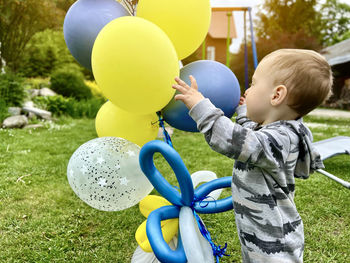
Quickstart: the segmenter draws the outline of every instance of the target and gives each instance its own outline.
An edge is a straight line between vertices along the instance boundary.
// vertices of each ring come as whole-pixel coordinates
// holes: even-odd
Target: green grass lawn
[[[82,202],[72,191],[66,178],[66,168],[70,157],[75,150],[85,142],[96,137],[93,120],[83,119],[78,120],[61,119],[54,125],[48,125],[44,128],[35,130],[0,130],[0,262],[129,262],[137,244],[134,238],[135,231],[144,219],[136,206],[120,212],[105,212],[94,209]],[[350,262],[350,191],[337,183],[320,174],[314,174],[307,180],[297,180],[295,201],[304,222],[305,232],[305,262]],[[210,170],[216,173],[219,177],[230,176],[232,172],[233,161],[212,151],[205,142],[202,135],[182,132],[176,130],[172,138],[175,148],[180,154],[191,173],[200,170]],[[233,211],[219,214],[201,216],[217,244],[224,245],[227,241],[229,257],[225,257],[219,262],[241,262],[240,247],[235,227]],[[350,135],[349,121],[309,117],[304,120],[311,125],[315,141],[341,135]],[[350,182],[350,156],[338,156],[325,162],[328,171]],[[176,184],[176,180],[168,165],[160,156],[156,155],[156,163],[158,168],[172,184]],[[222,197],[230,195],[230,190],[224,190]]]

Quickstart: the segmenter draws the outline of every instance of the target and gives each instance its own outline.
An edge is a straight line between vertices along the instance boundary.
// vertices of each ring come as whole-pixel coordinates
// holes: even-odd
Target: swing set
[[[244,47],[245,81],[245,90],[249,88],[248,59],[248,55],[247,32],[247,12],[249,16],[250,30],[251,44],[252,48],[254,69],[256,69],[258,63],[256,46],[255,42],[253,26],[252,17],[251,13],[252,9],[251,7],[213,7],[211,12],[226,12],[227,20],[227,26],[226,49],[226,66],[229,67],[230,63],[230,55],[229,48],[231,40],[230,34],[231,32],[232,16],[233,12],[244,12]],[[202,48],[202,59],[205,60],[206,58],[206,40],[203,41]]]

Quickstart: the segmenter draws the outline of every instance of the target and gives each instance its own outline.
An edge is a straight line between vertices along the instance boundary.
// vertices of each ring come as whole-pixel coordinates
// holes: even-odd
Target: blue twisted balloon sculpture
[[[140,152],[139,159],[141,169],[153,185],[161,195],[174,205],[169,206],[165,206],[155,210],[148,217],[146,228],[147,235],[154,253],[161,262],[180,263],[189,261],[189,254],[195,255],[196,251],[187,252],[181,239],[186,233],[181,233],[181,223],[177,248],[175,251],[170,248],[168,244],[164,241],[161,229],[161,221],[163,220],[180,217],[181,222],[181,213],[189,219],[187,210],[192,209],[192,215],[197,213],[217,213],[227,211],[233,209],[232,196],[216,201],[207,201],[206,197],[214,190],[221,188],[227,188],[231,186],[231,177],[223,177],[206,183],[194,190],[191,177],[179,154],[170,146],[164,142],[155,140],[149,142],[143,146]],[[161,153],[174,171],[180,187],[181,193],[178,192],[173,186],[168,183],[155,166],[153,161],[153,157],[156,152]],[[216,256],[218,262],[219,255],[214,251],[211,255]],[[213,244],[209,239],[208,241],[215,251]],[[203,240],[198,242],[203,244]],[[192,222],[190,217],[189,222]],[[202,229],[199,230],[203,233]]]

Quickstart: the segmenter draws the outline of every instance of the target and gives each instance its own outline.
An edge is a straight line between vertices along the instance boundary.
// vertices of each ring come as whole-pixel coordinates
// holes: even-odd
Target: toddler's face
[[[253,76],[252,81],[251,87],[247,90],[245,94],[246,98],[247,112],[247,117],[253,121],[262,124],[267,118],[270,111],[272,107],[270,102],[273,89],[273,76],[271,76],[271,71],[269,70],[273,61],[272,59],[265,59],[260,62]]]

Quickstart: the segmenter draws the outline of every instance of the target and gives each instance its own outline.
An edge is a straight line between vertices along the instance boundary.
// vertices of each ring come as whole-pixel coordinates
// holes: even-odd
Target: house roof
[[[237,36],[235,24],[234,19],[232,12],[233,11],[212,11],[212,13],[211,22],[208,34],[213,38],[222,38],[226,39],[228,36],[228,21],[230,21],[230,27],[229,38],[236,38]]]
[[[330,65],[333,66],[346,63],[350,61],[350,39],[348,39],[331,46],[330,46],[322,50],[321,52],[325,57]]]

